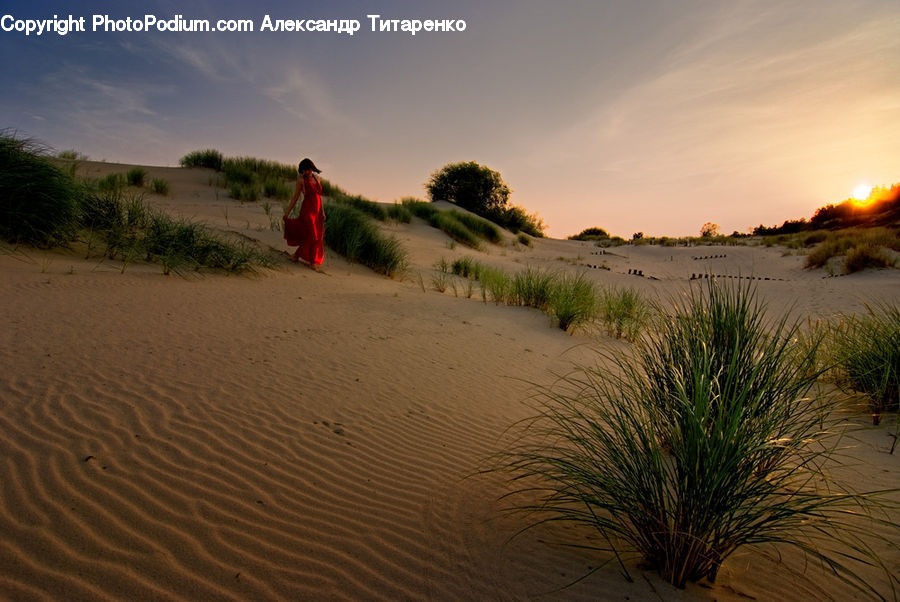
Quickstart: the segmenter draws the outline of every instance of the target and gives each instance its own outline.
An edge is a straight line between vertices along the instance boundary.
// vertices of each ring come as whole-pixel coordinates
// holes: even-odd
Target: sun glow
[[[857,205],[863,205],[867,203],[874,187],[868,183],[862,182],[853,189],[852,197]]]

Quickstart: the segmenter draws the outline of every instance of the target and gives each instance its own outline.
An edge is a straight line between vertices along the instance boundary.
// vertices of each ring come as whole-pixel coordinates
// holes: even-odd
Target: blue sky
[[[697,0],[506,0],[337,2],[3,2],[0,12],[21,19],[95,15],[199,19],[252,19],[258,28],[263,18],[360,19],[363,29],[352,37],[334,32],[173,33],[149,32],[45,34],[39,37],[0,31],[0,124],[63,150],[73,148],[97,160],[172,166],[188,151],[212,146],[227,155],[249,155],[290,163],[310,155],[329,179],[352,192],[387,203],[405,196],[423,197],[428,174],[450,162],[473,160],[499,171],[513,190],[512,201],[543,217],[552,236],[563,237],[595,225],[627,237],[638,230],[650,235],[695,235],[703,223],[713,220],[727,232],[809,215],[823,203],[844,200],[860,182],[887,184],[900,181],[900,5],[896,0],[701,1]],[[464,32],[370,32],[367,14],[400,19],[464,19]]]

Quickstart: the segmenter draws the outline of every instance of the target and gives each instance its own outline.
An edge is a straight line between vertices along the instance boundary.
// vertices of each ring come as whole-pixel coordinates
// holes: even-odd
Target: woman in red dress
[[[321,183],[316,175],[321,172],[309,158],[304,158],[300,163],[298,168],[299,174],[293,195],[285,215],[285,237],[289,245],[299,245],[291,257],[293,261],[298,262],[302,260],[315,270],[324,261],[324,228],[325,216],[321,198],[322,190]],[[290,231],[287,220],[299,198],[302,192],[303,198],[298,217],[299,223],[296,232]]]

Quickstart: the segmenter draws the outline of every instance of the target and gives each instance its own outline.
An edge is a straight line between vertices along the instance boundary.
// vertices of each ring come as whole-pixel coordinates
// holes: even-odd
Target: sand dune
[[[0,255],[0,298],[5,316],[0,342],[0,599],[432,599],[436,600],[609,599],[782,599],[804,597],[851,599],[859,595],[811,568],[811,584],[799,583],[782,565],[749,552],[729,560],[716,584],[676,590],[651,573],[632,566],[636,581],[630,584],[610,565],[569,588],[559,590],[602,561],[588,553],[557,546],[563,527],[545,527],[506,541],[522,524],[499,510],[504,487],[498,476],[477,474],[486,459],[500,448],[506,429],[527,415],[532,383],[547,383],[574,363],[592,361],[592,345],[625,345],[582,333],[571,336],[551,327],[546,316],[532,310],[497,306],[421,288],[414,273],[428,275],[435,260],[468,255],[511,270],[529,265],[584,270],[603,285],[632,286],[656,298],[680,294],[696,272],[759,278],[759,292],[776,309],[819,318],[857,310],[872,299],[897,297],[900,272],[871,272],[830,280],[801,268],[802,258],[762,247],[686,248],[623,247],[601,256],[591,244],[541,239],[531,249],[493,246],[480,252],[450,245],[444,235],[420,222],[387,226],[410,251],[413,275],[403,280],[386,279],[329,253],[323,275],[289,264],[261,276],[164,277],[157,266],[88,261],[71,252],[21,251]],[[167,177],[173,191],[170,197],[147,196],[154,205],[282,248],[261,203],[238,203],[213,186],[206,171],[148,167],[151,177]],[[864,432],[855,453],[861,462],[850,477],[858,488],[900,487],[900,455],[886,455],[893,419]],[[115,164],[87,163],[80,173],[92,176],[123,169]]]

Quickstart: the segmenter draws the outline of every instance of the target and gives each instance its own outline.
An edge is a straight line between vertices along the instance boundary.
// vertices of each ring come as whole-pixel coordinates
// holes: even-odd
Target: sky
[[[900,181],[900,5],[896,0],[519,0],[239,1],[51,2],[2,0],[0,12],[8,26],[20,20],[85,17],[86,32],[26,34],[20,31],[0,31],[0,126],[59,150],[73,149],[95,160],[173,167],[189,151],[214,147],[227,156],[251,156],[293,164],[308,155],[329,179],[349,192],[387,203],[409,196],[426,198],[425,184],[431,174],[450,162],[475,161],[499,172],[512,190],[511,201],[544,220],[549,235],[560,239],[594,226],[624,237],[697,235],[704,222],[715,222],[724,234],[812,215],[818,206],[847,199],[860,184],[887,185]],[[93,15],[140,19],[250,19],[254,32],[91,31]],[[259,31],[266,14],[272,19],[349,19],[361,22],[358,33]],[[465,21],[464,31],[371,31],[370,15],[399,20],[451,19]]]

